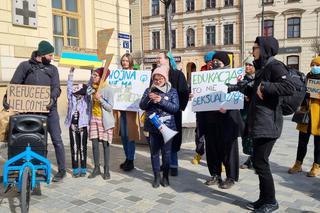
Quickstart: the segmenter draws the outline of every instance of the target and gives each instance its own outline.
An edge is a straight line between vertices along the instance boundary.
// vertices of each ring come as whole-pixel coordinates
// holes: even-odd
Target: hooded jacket
[[[274,37],[257,37],[255,42],[260,46],[260,55],[259,59],[254,61],[254,65],[256,69],[255,79],[252,91],[252,93],[248,95],[252,101],[250,102],[248,118],[249,132],[253,138],[279,138],[281,134],[283,123],[282,111],[280,105],[280,97],[285,96],[292,95],[294,90],[295,89],[290,80],[287,79],[287,70],[282,63],[273,58],[278,52],[279,47],[278,42]],[[263,96],[263,99],[260,99],[257,94],[257,89],[260,83]]]
[[[57,67],[51,64],[47,65],[42,64],[42,63],[37,61],[36,58],[39,51],[34,51],[31,56],[31,58],[27,61],[21,62],[17,68],[9,84],[20,84],[33,85],[46,86],[50,86],[51,90],[50,98],[54,101],[53,105],[50,110],[51,111],[55,110],[57,105],[56,101],[58,97],[59,97],[61,93],[59,75]]]

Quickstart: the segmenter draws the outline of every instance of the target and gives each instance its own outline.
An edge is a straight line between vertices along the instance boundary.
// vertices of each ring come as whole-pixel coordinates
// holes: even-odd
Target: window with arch
[[[289,55],[291,56],[287,56],[287,64],[288,68],[295,69],[299,70],[299,56],[295,55]]]
[[[187,11],[194,11],[195,7],[194,9],[195,5],[195,1],[193,0],[186,0],[186,7]]]
[[[267,37],[272,36],[273,36],[274,32],[274,20],[265,20],[264,22],[263,31],[263,35]]]
[[[299,38],[300,36],[300,25],[301,21],[300,17],[294,17],[292,18],[288,18],[287,21],[287,37],[290,38]]]
[[[195,47],[195,33],[194,29],[190,28],[186,31],[187,45],[187,47]]]

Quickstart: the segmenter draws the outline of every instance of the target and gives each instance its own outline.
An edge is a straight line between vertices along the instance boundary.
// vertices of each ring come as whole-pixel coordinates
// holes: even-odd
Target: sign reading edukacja
[[[49,112],[46,108],[50,101],[50,87],[48,86],[23,85],[17,84],[9,84],[7,88],[7,94],[8,102],[11,108],[16,111],[21,112]]]
[[[220,108],[227,109],[242,109],[243,105],[244,95],[238,91],[236,92],[227,93],[227,88],[226,83],[236,84],[237,80],[243,79],[244,73],[244,68],[236,68],[234,69],[225,69],[208,71],[194,72],[192,73],[191,86],[191,90],[194,96],[192,102],[192,110],[196,112],[203,111],[210,111],[219,110]]]
[[[149,87],[151,76],[151,71],[133,70],[127,70],[117,69],[115,70],[111,70],[111,72],[107,79],[109,86],[113,88],[114,94],[114,109],[118,110],[133,111],[140,111],[139,105],[140,101],[145,89]]]

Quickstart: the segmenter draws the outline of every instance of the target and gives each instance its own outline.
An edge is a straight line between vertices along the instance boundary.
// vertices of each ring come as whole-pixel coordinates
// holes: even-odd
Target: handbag
[[[292,119],[293,122],[295,122],[299,124],[308,124],[310,120],[309,111],[302,111],[298,110],[300,111],[296,111],[293,116]]]

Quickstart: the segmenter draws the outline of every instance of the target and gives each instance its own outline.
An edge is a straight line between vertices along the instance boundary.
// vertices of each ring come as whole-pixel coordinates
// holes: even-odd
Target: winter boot
[[[153,188],[158,188],[160,185],[160,180],[161,176],[160,178],[160,172],[154,172],[154,179],[152,184]]]
[[[201,158],[202,156],[197,153],[194,157],[191,162],[192,164],[196,165],[200,164]]]
[[[298,161],[296,161],[292,168],[291,167],[288,171],[289,174],[294,174],[302,171],[302,162]]]
[[[313,163],[313,165],[310,171],[310,172],[307,173],[307,176],[310,177],[315,177],[319,175],[320,175],[320,165],[315,163]]]
[[[110,147],[108,142],[103,141],[104,155],[104,172],[103,176],[102,176],[104,180],[110,179],[109,166],[110,151]]]
[[[168,178],[169,174],[169,168],[165,169],[163,172],[163,176],[161,180],[161,184],[164,188],[165,187],[169,186],[169,176]]]
[[[100,161],[99,163],[100,159],[99,148],[99,143],[98,139],[93,139],[92,142],[93,151],[94,165],[95,166],[92,172],[88,177],[89,178],[94,178],[99,175],[101,174],[100,167]]]
[[[123,170],[126,171],[130,171],[134,169],[134,160],[128,160],[127,164],[123,167]]]
[[[123,169],[124,169],[125,165],[128,163],[128,159],[127,159],[122,163],[120,164],[120,168]]]

